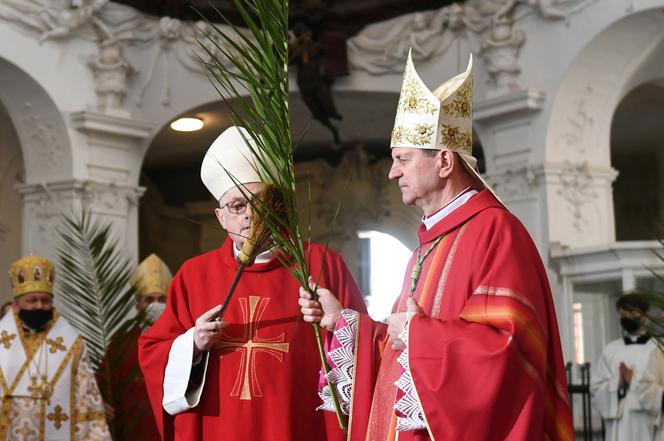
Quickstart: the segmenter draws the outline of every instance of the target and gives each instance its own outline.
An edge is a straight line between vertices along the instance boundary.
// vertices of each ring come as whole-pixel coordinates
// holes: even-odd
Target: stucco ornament
[[[88,64],[94,75],[95,86],[95,90],[98,100],[98,106],[100,110],[106,110],[121,108],[123,99],[127,93],[127,76],[135,72],[135,70],[132,65],[127,62],[121,55],[121,49],[119,43],[113,38],[108,38],[99,44],[99,54],[90,58]]]
[[[154,54],[148,68],[140,72],[140,82],[137,97],[137,105],[141,102],[145,90],[158,72],[161,76],[162,104],[168,106],[170,102],[170,72],[177,63],[205,77],[206,73],[203,63],[214,53],[220,59],[215,43],[223,48],[224,42],[207,40],[208,26],[202,22],[186,22],[168,17],[158,18],[144,14],[132,8],[106,0],[1,0],[0,5],[0,22],[9,22],[22,32],[32,36],[43,44],[48,43],[66,45],[78,39],[96,42],[99,46],[99,54],[86,61],[95,78],[95,89],[99,98],[99,107],[107,109],[116,107],[126,93],[128,87],[127,78],[134,71],[129,60],[145,56],[145,49],[155,47]]]
[[[518,63],[519,51],[528,38],[523,31],[513,28],[518,21],[534,14],[542,20],[567,20],[573,14],[581,10],[597,0],[467,0],[466,2],[450,5],[437,10],[410,14],[368,26],[348,42],[348,57],[351,67],[375,74],[398,73],[403,69],[403,61],[411,46],[413,59],[420,62],[438,57],[463,40],[468,42],[472,51],[481,55],[487,66],[491,81],[491,94],[495,96],[519,89],[518,76],[521,70]]]

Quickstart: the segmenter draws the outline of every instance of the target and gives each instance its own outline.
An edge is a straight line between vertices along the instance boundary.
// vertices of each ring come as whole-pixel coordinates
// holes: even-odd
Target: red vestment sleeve
[[[143,372],[151,406],[156,419],[157,426],[162,439],[167,440],[173,439],[173,432],[172,417],[165,412],[162,406],[164,373],[172,343],[179,336],[195,325],[195,318],[191,317],[185,300],[187,295],[187,288],[183,282],[183,270],[180,270],[175,276],[169,288],[166,308],[160,317],[153,326],[139,337],[139,363]],[[188,418],[194,426],[199,424],[197,418]]]
[[[546,274],[536,249],[525,229],[512,215],[503,210],[495,210],[496,215],[483,222],[476,222],[465,234],[465,238],[472,240],[472,246],[462,240],[442,298],[464,297],[460,313],[441,317],[422,315],[415,316],[410,323],[408,344],[410,369],[430,434],[436,439],[473,440],[573,440],[573,436],[568,404],[564,369],[555,314]],[[460,275],[471,273],[469,278]]]

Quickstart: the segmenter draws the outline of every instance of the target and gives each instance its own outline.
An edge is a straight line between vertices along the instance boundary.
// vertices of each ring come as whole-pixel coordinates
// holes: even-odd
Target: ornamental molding
[[[596,205],[605,195],[605,189],[609,188],[619,173],[611,167],[598,167],[589,165],[588,162],[571,162],[567,161],[559,164],[548,164],[538,170],[538,174],[542,175],[558,197],[562,199],[566,208],[571,215],[571,224],[577,233],[582,233],[590,223],[589,214],[599,210]]]
[[[453,4],[434,11],[417,12],[368,26],[348,41],[348,60],[352,68],[375,74],[401,73],[410,47],[414,61],[420,62],[438,58],[453,46],[458,46],[463,39],[470,45],[472,52],[479,54],[485,60],[490,79],[489,97],[493,97],[521,89],[518,79],[521,69],[518,61],[520,48],[527,42],[526,33],[514,27],[518,22],[533,15],[544,21],[569,20],[571,16],[598,0],[467,0],[466,2]]]
[[[126,217],[132,206],[137,206],[140,198],[145,191],[144,187],[122,185],[111,182],[104,182],[89,180],[66,180],[53,182],[32,184],[20,184],[15,186],[16,190],[21,194],[29,216],[45,221],[49,221],[57,218],[71,208],[80,207],[87,209],[96,214]]]
[[[507,201],[532,196],[533,192],[539,184],[540,180],[535,167],[529,165],[515,169],[510,169],[499,172],[484,174],[485,178],[489,184],[501,198]]]
[[[73,128],[82,132],[89,134],[114,135],[141,140],[150,137],[157,126],[155,123],[135,119],[122,116],[110,115],[104,113],[88,111],[80,111],[71,113],[70,117]]]
[[[480,101],[474,104],[473,115],[474,122],[481,123],[488,123],[502,117],[535,113],[542,110],[546,101],[546,93],[535,89],[524,89],[493,98]]]
[[[158,65],[160,65],[162,93],[161,101],[164,106],[170,105],[171,80],[169,74],[169,64],[175,62],[196,74],[205,75],[205,66],[200,62],[210,60],[210,53],[220,59],[224,59],[216,46],[225,47],[224,42],[213,37],[213,41],[208,41],[206,35],[211,35],[211,27],[203,21],[189,22],[167,17],[153,17],[126,6],[106,0],[5,0],[0,3],[0,20],[11,24],[21,32],[38,40],[41,45],[49,42],[64,45],[80,40],[95,42],[99,52],[82,60],[93,74],[98,110],[114,112],[121,108],[123,100],[128,90],[128,78],[133,75],[137,76],[139,91],[136,95],[136,104],[141,105],[145,90],[154,79]],[[144,50],[150,47],[156,47],[147,68],[138,72],[128,59],[143,60]],[[233,33],[226,25],[217,25]],[[197,39],[204,40],[201,47]]]

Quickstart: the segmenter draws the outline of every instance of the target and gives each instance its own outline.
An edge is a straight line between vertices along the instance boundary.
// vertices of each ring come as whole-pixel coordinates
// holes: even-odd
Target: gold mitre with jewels
[[[473,59],[471,53],[466,71],[450,79],[431,92],[416,72],[410,51],[409,50],[391,141],[391,148],[399,147],[440,150],[444,149],[458,153],[472,173],[500,200],[497,195],[477,171],[477,160],[472,154],[472,106],[473,84]]]
[[[137,288],[137,295],[140,296],[157,293],[166,295],[173,277],[171,272],[167,266],[154,252],[142,261],[132,275],[130,283],[135,284]]]
[[[9,271],[14,297],[18,297],[25,294],[38,292],[53,295],[53,288],[55,276],[55,271],[54,264],[46,258],[32,255],[24,257],[14,262],[11,266]]]

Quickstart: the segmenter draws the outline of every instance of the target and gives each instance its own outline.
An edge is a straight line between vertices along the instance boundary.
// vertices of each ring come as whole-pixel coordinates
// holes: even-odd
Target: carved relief
[[[530,195],[534,189],[538,184],[537,174],[532,166],[528,166],[517,169],[504,171],[499,174],[490,174],[485,177],[488,182],[501,198],[508,200],[525,196]]]
[[[556,192],[566,201],[566,205],[572,215],[572,224],[577,232],[582,232],[588,221],[584,214],[584,209],[587,204],[597,198],[597,193],[593,190],[592,185],[593,179],[587,163],[574,163],[566,162],[564,165],[559,177],[560,187]]]
[[[593,92],[593,87],[587,85],[576,101],[575,109],[573,113],[567,117],[568,129],[561,135],[563,143],[569,150],[573,151],[575,155],[583,157],[587,151],[587,142],[584,142],[584,135],[589,128],[595,123],[593,118],[586,109],[586,104],[590,99]]]
[[[303,190],[311,186],[312,202],[302,200],[299,204],[304,215],[310,211],[313,218],[311,223],[315,240],[324,242],[329,239],[335,248],[342,249],[349,243],[355,241],[357,231],[366,228],[366,223],[379,224],[389,215],[389,202],[387,198],[389,160],[376,161],[359,146],[356,150],[346,153],[337,167],[333,167],[322,160],[307,164],[306,170],[300,171],[298,178],[299,194],[305,197],[310,192]]]
[[[52,122],[44,121],[35,112],[31,103],[27,102],[24,107],[24,129],[27,133],[28,144],[23,148],[28,148],[36,152],[36,156],[43,160],[46,165],[47,163],[49,168],[54,168],[58,167],[63,156],[61,141],[54,135],[58,131]]]
[[[24,249],[41,249],[48,255],[55,252],[55,248],[59,237],[58,230],[62,224],[63,220],[62,216],[71,214],[71,210],[85,208],[98,218],[112,221],[118,234],[124,237],[129,226],[126,222],[130,217],[132,205],[144,190],[140,187],[120,186],[108,183],[90,181],[70,180],[47,183],[22,185],[17,186],[17,190],[22,195],[24,219],[23,226],[27,240],[22,244]]]
[[[127,92],[127,77],[136,71],[122,56],[119,41],[111,37],[106,39],[99,44],[99,55],[93,56],[88,61],[88,65],[94,74],[95,90],[98,101],[98,108],[101,110],[116,109],[122,107],[122,102]]]
[[[91,181],[86,181],[81,190],[81,198],[83,206],[94,212],[106,214],[114,214],[120,216],[126,216],[130,206],[137,206],[140,198],[144,190],[139,187],[134,187],[120,186],[114,183],[103,183]]]
[[[99,98],[100,108],[113,108],[126,92],[126,78],[132,71],[130,64],[121,53],[158,44],[158,50],[148,69],[144,72],[137,99],[139,105],[146,87],[153,79],[157,66],[161,60],[162,85],[162,104],[170,105],[169,62],[176,61],[195,72],[205,74],[205,69],[201,62],[209,59],[209,52],[219,56],[216,44],[223,48],[224,43],[220,41],[205,41],[209,30],[204,22],[185,22],[167,17],[157,18],[146,15],[132,8],[104,0],[6,0],[0,3],[0,19],[14,24],[21,30],[36,37],[41,42],[48,40],[63,42],[74,39],[82,39],[99,42],[101,52],[87,63],[95,76],[95,88]],[[197,38],[203,40],[205,49],[198,43]]]
[[[492,82],[494,96],[512,91],[519,87],[517,79],[520,72],[518,61],[519,50],[526,41],[525,32],[514,29],[514,23],[532,13],[545,20],[565,19],[597,0],[468,0],[463,3],[450,5],[435,11],[419,12],[369,26],[348,42],[348,57],[350,66],[376,74],[401,72],[410,46],[415,61],[430,59],[446,51],[462,38],[466,38],[473,51],[481,54],[487,65]],[[526,12],[517,14],[517,9]]]
[[[519,52],[526,39],[525,33],[519,30],[514,30],[512,20],[506,17],[496,18],[493,23],[491,30],[482,45],[482,54],[483,58],[487,64],[489,74],[492,80],[489,97],[498,96],[522,89],[518,82],[518,76],[521,71],[518,61]]]

